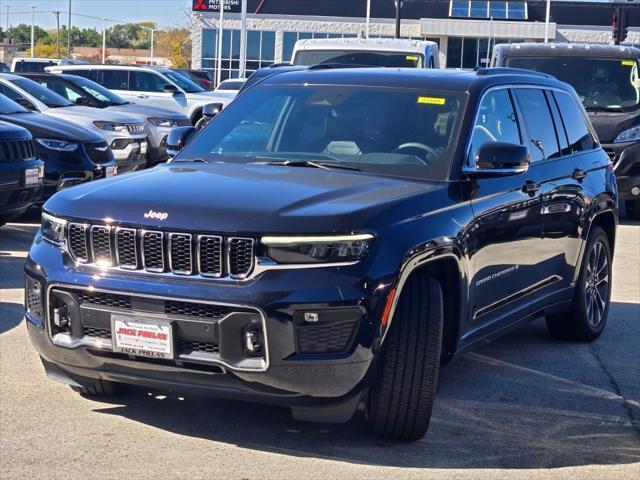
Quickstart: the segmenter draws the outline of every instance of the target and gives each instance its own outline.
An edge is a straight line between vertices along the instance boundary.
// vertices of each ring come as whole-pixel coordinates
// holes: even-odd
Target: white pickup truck
[[[439,68],[438,46],[435,42],[419,40],[380,38],[382,39],[344,38],[342,39],[309,39],[299,40],[295,45],[291,61],[292,65],[300,65],[307,66],[327,63],[387,67],[428,68]]]

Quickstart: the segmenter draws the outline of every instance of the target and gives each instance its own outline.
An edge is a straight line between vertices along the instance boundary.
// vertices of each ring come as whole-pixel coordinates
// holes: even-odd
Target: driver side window
[[[478,150],[484,143],[491,142],[503,142],[521,145],[522,141],[517,117],[511,97],[510,92],[506,89],[491,91],[483,99],[480,105],[477,118],[473,128],[472,133],[468,162],[471,166],[475,166],[475,161]]]

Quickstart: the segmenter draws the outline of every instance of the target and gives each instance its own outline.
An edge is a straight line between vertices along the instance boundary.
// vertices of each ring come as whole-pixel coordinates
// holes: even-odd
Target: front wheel
[[[196,122],[195,127],[198,131],[205,127],[209,121],[209,118],[203,116]]]
[[[612,257],[609,239],[603,229],[597,226],[593,226],[587,244],[572,303],[568,311],[555,315],[547,315],[546,324],[549,331],[554,337],[564,340],[589,342],[598,338],[602,332],[607,320],[611,295]]]
[[[395,440],[414,441],[424,436],[429,426],[438,380],[443,324],[443,300],[442,289],[437,280],[427,276],[415,275],[409,279],[403,290],[385,342],[381,369],[375,382],[368,394],[366,408],[367,424],[374,435]]]
[[[627,218],[634,221],[640,221],[640,200],[629,200],[625,202],[625,207]]]

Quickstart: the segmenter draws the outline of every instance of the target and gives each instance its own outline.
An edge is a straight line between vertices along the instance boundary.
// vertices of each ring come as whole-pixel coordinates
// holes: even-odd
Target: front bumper
[[[623,200],[640,200],[640,196],[634,196],[631,192],[634,187],[640,188],[640,142],[629,142],[631,143],[613,144],[607,144],[602,146],[613,162],[620,198]]]
[[[25,184],[25,170],[38,168],[42,174],[44,166],[40,160],[32,160],[34,161],[5,162],[1,165],[0,176],[0,216],[5,217],[18,216],[24,212],[42,196],[43,188],[42,177],[38,184],[32,185]]]
[[[124,173],[139,170],[145,167],[147,162],[148,146],[148,142],[146,137],[140,137],[138,138],[115,138],[110,144],[111,149],[117,162],[119,173]]]
[[[380,335],[379,320],[386,293],[380,289],[369,291],[376,282],[365,282],[360,265],[332,269],[271,271],[245,283],[172,277],[159,279],[131,272],[118,272],[101,275],[72,265],[63,253],[37,236],[25,266],[28,277],[42,284],[42,313],[38,316],[27,310],[28,328],[32,342],[49,370],[60,372],[80,384],[87,379],[103,379],[169,390],[194,391],[225,397],[295,406],[335,403],[358,396],[370,384],[375,356],[375,346]],[[115,311],[135,316],[156,314],[157,318],[168,319],[173,325],[176,356],[173,360],[149,360],[114,352],[109,332],[101,332]],[[320,312],[347,312],[358,316],[343,351],[301,353],[302,312]],[[71,315],[71,323],[77,330],[71,334],[76,341],[64,346],[56,338],[55,326],[52,322],[53,293],[60,289],[114,293],[132,298],[128,312],[112,305],[82,305],[83,314]],[[174,300],[192,305],[206,303],[230,307],[233,313],[222,322],[203,313],[187,318],[180,312],[165,316],[167,303]],[[257,323],[262,327],[265,348],[259,356],[248,357],[242,346],[244,326]],[[207,342],[203,335],[210,339],[214,355],[185,350],[180,346],[186,341]],[[343,322],[325,324],[313,341],[322,342],[344,327]],[[88,328],[92,335],[102,335],[102,341],[85,337]]]

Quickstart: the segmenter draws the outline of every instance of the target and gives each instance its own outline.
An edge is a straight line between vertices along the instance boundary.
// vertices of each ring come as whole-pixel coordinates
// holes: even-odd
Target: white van
[[[386,38],[376,39],[351,38],[335,39],[306,39],[296,42],[292,56],[291,63],[295,65],[307,66],[326,63],[387,67],[428,68],[439,68],[439,62],[438,45],[434,42],[430,41],[403,39],[390,39]]]
[[[44,72],[47,67],[62,65],[76,65],[87,64],[88,62],[79,60],[69,59],[43,58],[17,57],[12,60],[11,72],[18,73],[37,73]]]

